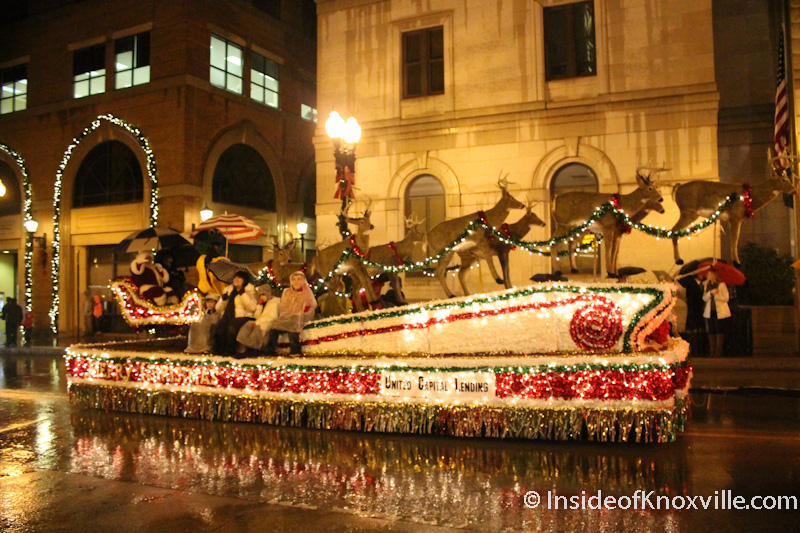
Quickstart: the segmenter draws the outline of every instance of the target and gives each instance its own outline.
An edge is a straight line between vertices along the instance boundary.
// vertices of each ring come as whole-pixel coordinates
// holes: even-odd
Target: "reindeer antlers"
[[[529,192],[526,196],[525,206],[527,211],[532,211],[535,206],[540,202],[535,200],[533,194]]]
[[[405,224],[406,228],[412,228],[419,225],[423,223],[425,219],[419,220],[416,211],[409,216],[405,218]]]
[[[636,168],[636,175],[644,181],[648,185],[652,184],[650,177],[652,173],[659,174],[671,170],[671,168],[665,166],[665,160],[660,167],[656,167],[647,165],[645,166],[640,166]],[[651,172],[645,174],[644,172],[646,170]]]
[[[497,182],[498,187],[502,190],[505,191],[509,185],[513,183],[507,180],[509,173],[507,172],[504,177],[502,174],[502,171],[500,171],[499,178]]]

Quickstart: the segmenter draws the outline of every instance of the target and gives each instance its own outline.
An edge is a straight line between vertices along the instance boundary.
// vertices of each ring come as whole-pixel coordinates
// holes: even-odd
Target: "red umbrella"
[[[741,285],[745,284],[746,278],[740,270],[727,263],[719,261],[707,260],[699,263],[696,270],[697,270],[700,276],[705,277],[709,270],[714,270],[720,280],[730,286]]]
[[[224,214],[210,218],[196,226],[192,233],[192,238],[200,232],[205,230],[216,229],[225,237],[228,243],[235,243],[253,240],[258,238],[263,235],[263,230],[253,221],[243,216],[232,214]]]

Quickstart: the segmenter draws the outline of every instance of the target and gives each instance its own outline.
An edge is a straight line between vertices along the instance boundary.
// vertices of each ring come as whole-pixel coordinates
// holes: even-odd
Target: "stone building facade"
[[[673,185],[692,179],[719,179],[718,119],[720,95],[715,77],[712,1],[658,1],[567,2],[558,0],[500,2],[437,0],[423,3],[409,0],[318,0],[318,104],[321,117],[315,140],[317,167],[317,221],[320,239],[338,240],[335,222],[340,203],[334,198],[333,149],[321,126],[332,109],[357,118],[364,130],[357,148],[356,197],[372,199],[372,244],[402,239],[408,208],[426,194],[419,180],[426,180],[443,200],[443,210],[427,204],[420,216],[453,218],[489,208],[499,199],[498,177],[507,173],[511,192],[519,199],[537,200],[534,210],[548,225],[531,231],[525,240],[544,240],[551,236],[550,202],[554,193],[576,187],[623,194],[635,188],[637,166],[667,166],[670,170],[659,175],[666,213],[650,215],[644,222],[670,229],[679,216],[670,194]],[[671,242],[634,232],[623,240],[619,264],[669,271],[673,264]],[[523,285],[532,274],[560,268],[547,257],[512,251],[511,282]],[[708,256],[719,242],[712,229],[680,242],[683,257]],[[405,278],[411,297],[441,296],[442,292],[430,278]],[[497,289],[484,267],[481,274],[470,273],[471,292]],[[518,219],[523,211],[511,211],[508,222]],[[424,75],[419,75],[420,56]]]
[[[70,335],[79,333],[85,290],[104,293],[109,276],[126,274],[131,255],[115,254],[112,247],[130,233],[155,223],[189,233],[200,220],[200,207],[246,215],[257,221],[268,236],[236,251],[244,260],[263,260],[268,242],[290,238],[282,230],[306,217],[313,230],[314,150],[316,91],[315,21],[313,1],[289,2],[255,0],[90,1],[32,1],[7,3],[0,24],[0,74],[4,88],[0,118],[0,178],[18,192],[16,203],[0,216],[0,248],[16,258],[16,291],[21,297],[25,286],[25,246],[31,242],[32,307],[39,332],[55,317],[54,329]],[[31,217],[39,223],[36,233],[27,236],[22,223]],[[31,205],[26,209],[25,180],[29,185]]]

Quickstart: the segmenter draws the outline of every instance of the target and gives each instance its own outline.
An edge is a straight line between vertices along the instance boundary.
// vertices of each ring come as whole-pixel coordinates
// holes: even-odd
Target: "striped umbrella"
[[[191,245],[191,240],[175,229],[169,228],[150,227],[146,229],[137,231],[129,235],[116,246],[116,251],[122,253],[128,253],[154,249],[156,250],[175,247],[188,244]]]
[[[255,222],[243,216],[232,214],[224,214],[210,218],[196,226],[192,233],[192,237],[196,236],[198,232],[214,229],[218,230],[226,239],[228,243],[235,243],[253,240],[258,238],[263,235],[263,231]]]

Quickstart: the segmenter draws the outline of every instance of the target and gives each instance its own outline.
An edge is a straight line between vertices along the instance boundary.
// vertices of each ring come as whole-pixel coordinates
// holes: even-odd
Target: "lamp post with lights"
[[[346,210],[347,205],[354,196],[353,190],[355,170],[355,148],[361,137],[361,128],[356,119],[352,116],[345,122],[339,114],[334,109],[326,122],[326,132],[333,141],[336,170],[337,191],[334,197],[342,199],[342,213]]]
[[[308,224],[304,222],[298,222],[296,226],[297,231],[300,236],[301,248],[301,260],[305,262],[305,254],[304,243],[305,235],[308,229]]]

